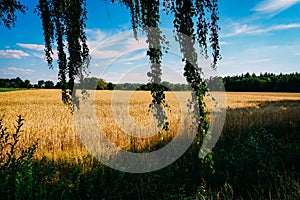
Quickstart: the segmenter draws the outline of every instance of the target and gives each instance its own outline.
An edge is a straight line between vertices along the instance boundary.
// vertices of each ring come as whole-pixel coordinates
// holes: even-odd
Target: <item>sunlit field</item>
[[[160,136],[150,120],[152,115],[148,112],[151,96],[149,92],[141,91],[131,93],[127,91],[96,91],[94,100],[95,106],[94,111],[84,104],[80,104],[80,116],[77,111],[72,115],[68,107],[61,102],[61,90],[31,90],[0,92],[1,138],[1,155],[2,162],[1,169],[3,173],[0,186],[4,195],[16,197],[29,195],[47,199],[205,199],[299,199],[300,193],[299,175],[300,171],[300,150],[299,146],[300,114],[300,93],[244,93],[226,92],[227,103],[224,110],[209,97],[205,98],[209,118],[222,125],[222,132],[211,153],[203,159],[198,158],[200,148],[196,141],[192,143],[185,153],[178,158],[175,162],[159,170],[147,173],[126,173],[111,168],[94,158],[94,154],[87,151],[83,141],[96,142],[94,146],[88,143],[87,148],[93,148],[111,158],[118,152],[97,143],[100,129],[107,136],[110,142],[115,144],[118,148],[135,152],[148,152],[160,149],[175,137],[191,132],[189,124],[191,120],[186,118],[188,110],[180,106],[189,93],[184,92],[166,92],[166,101],[169,106],[167,113],[170,131],[164,133]],[[21,133],[13,129],[21,126],[16,122],[20,114],[24,119]],[[213,118],[223,111],[226,110],[226,119],[223,127],[221,118]],[[34,154],[30,154],[30,150],[35,141],[39,142]],[[145,133],[151,136],[143,138],[136,137],[136,133]],[[149,127],[141,132],[137,131],[136,127]],[[216,92],[211,95],[217,98],[222,93]],[[6,140],[5,133],[10,133],[10,139]],[[18,138],[14,133],[21,134]],[[210,132],[215,135],[215,129]],[[18,140],[17,145],[13,145]]]
[[[60,90],[44,90],[29,90],[6,92],[0,93],[0,114],[3,115],[3,124],[12,130],[18,115],[21,115],[25,119],[23,129],[22,144],[25,147],[30,145],[36,140],[38,140],[38,148],[36,154],[37,157],[45,156],[56,159],[62,159],[79,160],[87,156],[87,152],[81,142],[80,137],[75,130],[73,117],[68,108],[62,103]],[[251,126],[260,125],[273,128],[281,124],[285,124],[290,127],[298,128],[300,119],[300,93],[243,93],[227,92],[227,116],[223,131],[223,134],[232,134],[232,138],[237,137]],[[96,112],[100,126],[113,143],[114,142],[119,147],[125,149],[129,149],[132,141],[129,133],[125,133],[114,120],[111,103],[114,91],[97,91],[95,99],[96,107]],[[133,122],[139,126],[145,126],[149,125],[149,115],[148,110],[151,100],[151,96],[149,92],[141,91],[133,93],[129,101],[129,114]],[[168,111],[170,126],[170,132],[165,137],[172,137],[177,132],[181,114],[179,101],[172,92],[166,92],[166,100],[170,107],[171,112]],[[140,139],[136,141],[137,147],[141,149],[148,146],[154,142],[159,142],[159,136],[154,133],[153,137],[146,139]],[[128,103],[121,98],[116,101],[115,107],[127,105]],[[120,111],[117,117],[127,116]],[[131,126],[124,121],[123,126]],[[211,105],[207,97],[208,105]]]

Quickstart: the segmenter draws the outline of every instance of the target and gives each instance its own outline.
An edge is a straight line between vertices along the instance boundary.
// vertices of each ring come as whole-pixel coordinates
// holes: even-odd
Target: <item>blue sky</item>
[[[248,72],[259,74],[260,72],[285,73],[299,72],[300,54],[300,0],[219,0],[220,19],[219,24],[221,28],[220,37],[222,59],[219,63],[217,71],[208,72],[224,76],[240,74]],[[99,0],[88,0],[88,15],[87,28],[88,44],[91,50],[92,60],[90,67],[91,76],[103,77],[106,81],[119,82],[141,82],[147,80],[146,74],[149,69],[148,60],[145,54],[147,47],[145,40],[145,36],[141,35],[139,41],[134,40],[131,31],[130,16],[128,10],[124,7]],[[29,79],[34,84],[40,79],[57,81],[57,66],[52,70],[48,69],[44,57],[43,46],[44,42],[40,19],[32,12],[38,0],[27,1],[22,0],[30,8],[25,15],[18,14],[18,20],[15,28],[9,30],[0,26],[0,78],[13,78],[18,76],[23,79]],[[164,80],[176,82],[182,82],[182,63],[180,63],[180,54],[174,45],[174,51],[170,52],[163,60]],[[162,15],[162,21],[161,26],[168,35],[173,23],[168,16]]]

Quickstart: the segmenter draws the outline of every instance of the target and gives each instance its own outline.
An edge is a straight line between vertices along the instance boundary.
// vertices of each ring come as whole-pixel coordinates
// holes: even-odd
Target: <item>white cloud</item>
[[[100,30],[98,29],[87,29],[86,31],[88,39],[88,40],[97,41],[99,42],[104,40],[106,36],[106,34]]]
[[[259,27],[255,26],[250,26],[246,24],[242,24],[234,23],[232,26],[234,27],[230,29],[233,29],[233,31],[229,33],[225,34],[224,33],[221,37],[225,38],[227,37],[231,37],[244,34],[247,34],[254,31]]]
[[[292,24],[283,24],[272,26],[268,28],[263,29],[259,29],[253,32],[258,34],[260,33],[264,33],[273,31],[284,30],[289,29],[300,28],[300,23],[296,23]]]
[[[146,52],[142,52],[138,54],[137,54],[134,56],[127,59],[125,60],[129,61],[133,61],[138,60],[142,58],[145,58],[146,56]]]
[[[34,55],[36,57],[43,59],[45,58],[45,55],[41,53],[32,53],[32,55]]]
[[[108,72],[103,74],[102,73],[101,79],[102,77],[105,81],[115,83],[120,83],[120,79],[125,76],[125,73],[112,72]],[[96,74],[92,74],[96,77],[100,76],[97,74]]]
[[[90,29],[86,32],[88,32],[88,45],[90,49],[90,53],[92,57],[92,59],[101,60],[104,62],[104,60],[112,59],[116,59],[121,57],[125,57],[127,55],[132,54],[133,51],[141,49],[147,49],[148,45],[145,41],[145,37],[140,37],[139,40],[134,39],[131,31],[127,31],[114,34],[104,32],[98,29]],[[145,51],[143,54],[139,54],[127,60],[128,61],[138,60],[139,59],[146,56]]]
[[[261,34],[276,31],[292,29],[300,28],[300,23],[292,23],[290,24],[280,24],[272,26],[267,27],[249,26],[246,24],[240,25],[242,24],[235,24],[233,25],[234,27],[233,31],[231,33],[223,34],[221,37],[225,38],[240,35],[250,35]]]
[[[91,65],[94,67],[98,67],[102,66],[98,63],[96,63]]]
[[[220,41],[219,44],[222,45],[222,46],[232,44],[230,42],[222,41]]]
[[[40,51],[44,51],[45,47],[44,45],[36,44],[29,44],[21,43],[17,43],[15,44],[23,48],[28,49],[33,51],[27,51],[31,54],[36,57],[43,59],[45,59],[45,54],[42,52]],[[58,59],[58,55],[56,47],[56,45],[54,45],[52,49],[53,55],[52,54],[53,58],[54,61]],[[68,52],[66,52],[67,54],[68,57]],[[66,50],[66,47],[65,48]]]
[[[127,65],[131,65],[135,63],[133,63],[128,61],[123,63],[123,64]]]
[[[20,46],[20,47],[32,50],[43,51],[45,49],[44,45],[34,44],[17,43],[15,44],[19,46]]]
[[[21,68],[11,67],[10,67],[7,69],[11,72],[19,73],[26,74],[31,74],[35,72],[34,70]]]
[[[272,26],[259,29],[252,31],[248,32],[251,34],[257,34],[270,32],[275,31],[277,31],[291,29],[300,28],[300,23],[295,23],[291,24],[281,24]]]
[[[21,59],[22,57],[26,57],[30,56],[29,54],[21,50],[13,50],[7,49],[9,50],[0,50],[0,57],[5,58],[10,58]]]
[[[253,9],[255,11],[260,13],[264,13],[268,14],[275,15],[283,11],[300,2],[300,0],[263,0],[263,1],[256,5]]]
[[[133,38],[128,38],[126,41],[126,48],[128,51],[134,49],[148,49],[148,44],[146,42],[146,37],[144,36],[142,37],[141,37],[137,40]]]

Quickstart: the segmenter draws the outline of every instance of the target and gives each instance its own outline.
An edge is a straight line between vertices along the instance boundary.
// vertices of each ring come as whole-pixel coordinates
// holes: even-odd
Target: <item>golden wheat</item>
[[[74,119],[67,106],[62,103],[60,90],[26,90],[12,92],[0,93],[0,114],[4,115],[3,121],[5,126],[12,130],[18,115],[21,115],[25,119],[23,129],[21,146],[25,147],[28,146],[38,139],[39,143],[39,147],[36,154],[37,157],[45,156],[55,159],[66,159],[75,160],[84,158],[88,153],[75,129]],[[290,124],[290,126],[296,126],[300,119],[300,106],[296,101],[291,104],[285,103],[271,104],[264,107],[264,103],[273,102],[277,102],[285,100],[300,100],[300,93],[240,93],[226,92],[227,102],[227,116],[224,128],[226,133],[232,131],[240,132],[245,130],[252,124],[256,123],[269,124],[281,122]],[[130,126],[134,124],[127,124],[126,117],[131,118],[133,123],[139,126],[149,126],[149,117],[148,109],[151,102],[151,96],[149,92],[141,91],[133,93],[128,102],[125,101],[121,94],[128,94],[128,92],[114,91],[97,91],[95,97],[96,113],[101,129],[105,132],[109,139],[113,142],[120,148],[129,149],[132,144],[132,140],[131,133],[127,133],[119,126]],[[170,128],[169,136],[173,137],[179,128],[181,112],[180,101],[175,94],[171,92],[166,92],[166,100],[170,107],[170,111],[167,111]],[[159,138],[157,134],[151,133],[155,135],[150,138],[140,138],[135,140],[138,150],[146,147],[150,147],[153,142],[159,142]],[[122,110],[115,110],[115,112],[123,121],[121,125],[116,123],[112,109],[111,102],[113,98],[116,107],[129,104],[129,116]],[[212,104],[208,97],[206,100],[210,110]],[[177,92],[184,96],[184,92]],[[116,92],[120,93],[116,97]]]

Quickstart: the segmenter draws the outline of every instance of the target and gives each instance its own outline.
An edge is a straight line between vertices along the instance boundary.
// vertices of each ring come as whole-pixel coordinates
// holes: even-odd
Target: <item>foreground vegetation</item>
[[[1,139],[0,193],[2,199],[26,199],[30,198],[47,199],[173,199],[296,199],[300,197],[300,151],[299,147],[300,137],[300,94],[278,93],[227,93],[228,107],[226,120],[222,135],[213,151],[205,160],[198,159],[199,147],[195,142],[183,156],[170,166],[155,172],[140,174],[130,174],[117,171],[104,166],[92,157],[85,149],[75,131],[72,117],[65,106],[60,102],[60,91],[32,90],[0,94],[0,111],[5,114],[1,123]],[[158,137],[148,141],[144,140],[135,140],[141,145],[136,149],[132,149],[132,140],[121,131],[113,121],[109,104],[113,92],[102,91],[96,94],[97,115],[111,139],[120,147],[128,150],[141,151],[149,145],[163,146],[168,140],[160,141]],[[130,114],[138,123],[147,124],[145,106],[151,99],[150,94],[143,92],[136,92],[130,100]],[[170,117],[171,122],[170,130],[176,130],[177,118],[176,102],[171,93],[167,93],[167,100],[173,109],[174,116]],[[26,119],[16,118],[20,114]]]

